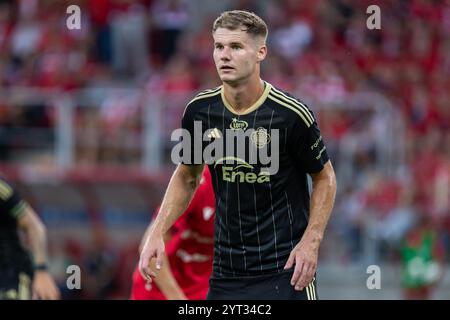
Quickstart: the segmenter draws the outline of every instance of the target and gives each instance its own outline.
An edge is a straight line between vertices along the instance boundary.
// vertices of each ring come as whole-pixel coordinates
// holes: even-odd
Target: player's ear
[[[267,54],[267,46],[264,44],[260,45],[259,44],[259,48],[257,52],[257,62],[260,62],[264,60]]]

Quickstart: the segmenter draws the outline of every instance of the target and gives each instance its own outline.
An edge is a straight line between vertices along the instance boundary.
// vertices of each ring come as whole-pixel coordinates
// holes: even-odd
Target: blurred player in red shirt
[[[148,283],[141,275],[137,266],[133,274],[133,280],[130,299],[135,300],[167,300],[177,299],[202,300],[206,298],[209,286],[209,280],[212,269],[215,201],[209,169],[205,167],[200,183],[189,206],[172,228],[166,239],[166,259],[158,272],[158,276],[152,283]],[[153,270],[157,269],[153,265]]]

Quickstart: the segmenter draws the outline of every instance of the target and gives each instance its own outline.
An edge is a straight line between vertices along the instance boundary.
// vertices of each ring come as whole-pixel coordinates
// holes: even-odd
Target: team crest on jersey
[[[249,124],[245,121],[236,119],[237,118],[233,118],[231,123],[230,124],[230,128],[233,130],[238,131],[236,130],[241,130],[245,131],[247,129],[248,125]]]
[[[253,144],[258,148],[262,148],[268,144],[270,142],[271,138],[269,134],[265,128],[261,127],[259,127],[252,133],[250,137]]]

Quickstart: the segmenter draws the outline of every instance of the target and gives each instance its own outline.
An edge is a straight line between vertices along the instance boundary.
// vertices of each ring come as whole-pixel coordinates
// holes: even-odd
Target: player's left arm
[[[292,251],[284,269],[289,269],[295,264],[295,269],[291,281],[296,290],[302,290],[313,280],[317,267],[319,247],[324,235],[325,229],[329,219],[333,207],[336,191],[336,179],[333,167],[329,160],[320,172],[311,174],[313,185],[313,189],[311,197],[310,214],[308,225],[300,241]]]
[[[307,108],[305,104],[299,103],[304,117],[295,117],[291,127],[290,140],[290,145],[295,146],[291,151],[295,161],[303,170],[311,176],[313,185],[309,209],[309,218],[307,227],[299,242],[291,252],[288,260],[285,266],[285,270],[291,268],[295,265],[294,273],[291,279],[291,284],[297,290],[302,290],[311,283],[315,274],[317,268],[318,254],[320,244],[323,238],[325,229],[331,213],[334,202],[336,190],[336,179],[333,167],[330,161],[324,141],[317,123],[311,110]]]
[[[48,264],[47,255],[47,245],[46,228],[32,208],[28,205],[26,205],[17,220],[19,228],[23,230],[33,255],[35,266],[42,266],[36,270],[33,279],[32,289],[33,291],[33,299],[49,299],[54,300],[60,298],[60,293],[52,277],[45,266]]]

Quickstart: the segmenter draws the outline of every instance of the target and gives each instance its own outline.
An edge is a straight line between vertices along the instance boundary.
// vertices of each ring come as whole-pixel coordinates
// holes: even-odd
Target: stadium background
[[[437,299],[450,299],[450,204],[450,0],[377,1],[303,1],[291,0],[241,1],[175,0],[3,1],[0,5],[0,171],[17,185],[22,194],[34,207],[48,226],[51,267],[67,299],[115,299],[128,297],[132,270],[138,258],[137,247],[150,216],[160,200],[174,166],[170,160],[170,133],[177,128],[184,105],[196,92],[219,84],[212,58],[211,25],[217,14],[228,9],[247,9],[261,15],[269,24],[269,55],[261,68],[264,79],[302,98],[316,114],[337,173],[338,193],[334,211],[320,252],[318,289],[321,298],[342,299],[401,299],[400,246],[406,234],[426,217],[430,219],[439,235],[446,270],[433,295]],[[82,274],[82,291],[65,289],[66,265],[79,264]],[[66,8],[73,3],[81,7],[81,30],[68,30]],[[368,30],[366,8],[373,3],[381,7],[381,30]],[[373,263],[381,267],[381,290],[368,290],[366,268]]]

